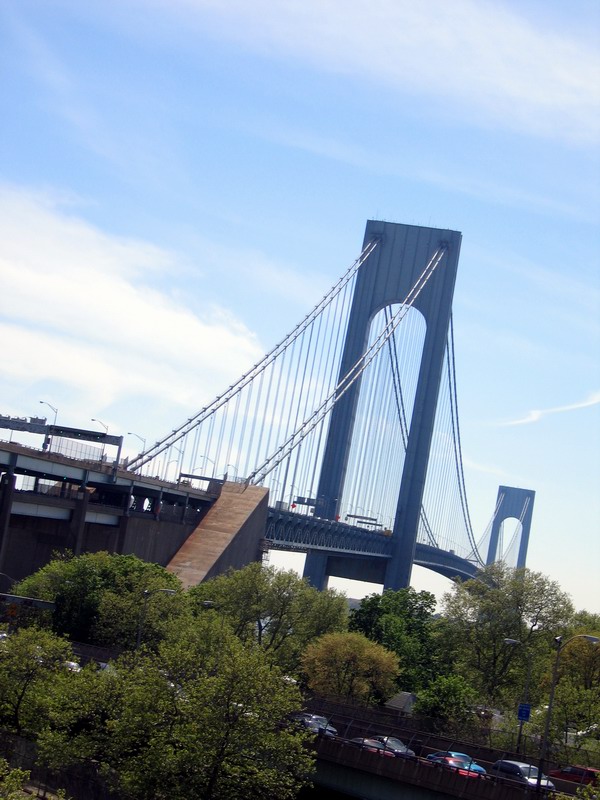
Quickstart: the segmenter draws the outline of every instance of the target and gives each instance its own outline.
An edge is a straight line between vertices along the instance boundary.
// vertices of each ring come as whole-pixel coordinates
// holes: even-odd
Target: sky
[[[600,278],[599,259],[600,5],[594,0],[420,0],[287,0],[277,3],[255,0],[6,0],[0,7],[0,413],[19,416],[57,413],[59,423],[90,428],[94,417],[124,438],[128,454],[168,433],[234,381],[298,323],[359,254],[367,218],[459,230],[464,234],[453,307],[459,405],[465,477],[474,529],[482,533],[491,520],[500,484],[536,491],[528,566],[559,582],[577,607],[600,613]],[[415,567],[414,588],[443,592],[446,580]]]

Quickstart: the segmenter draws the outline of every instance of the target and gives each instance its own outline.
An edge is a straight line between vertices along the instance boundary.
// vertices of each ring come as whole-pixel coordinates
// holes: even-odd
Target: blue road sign
[[[530,718],[531,704],[521,703],[518,707],[518,720],[523,722],[529,721]]]

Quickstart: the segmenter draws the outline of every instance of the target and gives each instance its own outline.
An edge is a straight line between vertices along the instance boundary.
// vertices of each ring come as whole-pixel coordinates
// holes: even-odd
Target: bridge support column
[[[83,538],[85,527],[85,520],[88,507],[89,497],[88,491],[84,488],[81,499],[77,500],[75,507],[72,513],[70,525],[70,531],[74,541],[74,546],[73,551],[75,556],[81,555],[83,544]]]
[[[12,468],[7,472],[3,473],[0,478],[0,572],[3,571],[8,547],[9,531],[9,526],[15,486],[15,476]]]
[[[520,522],[522,527],[516,566],[520,569],[525,567],[532,520],[533,507],[535,495],[535,491],[511,487],[499,486],[496,511],[492,526],[486,564],[491,564],[498,560],[498,545],[502,523],[507,519],[514,518]]]
[[[307,553],[303,575],[313,587],[319,590],[323,590],[327,588],[327,562],[328,558],[327,554],[321,551],[316,551],[312,550]]]
[[[394,224],[369,220],[365,234],[364,246],[377,238],[379,245],[363,264],[358,272],[339,375],[340,379],[346,375],[364,353],[372,320],[381,309],[405,301],[432,259],[443,252],[442,260],[412,305],[413,309],[421,313],[426,323],[426,332],[403,469],[392,538],[393,552],[386,571],[384,587],[394,589],[407,587],[410,581],[439,389],[442,373],[461,239],[461,233],[451,230]],[[343,497],[361,381],[357,378],[332,409],[316,500],[315,517],[336,519]]]

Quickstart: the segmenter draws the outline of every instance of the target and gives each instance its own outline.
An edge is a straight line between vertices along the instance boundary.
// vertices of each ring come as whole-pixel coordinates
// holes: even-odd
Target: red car
[[[592,784],[596,779],[600,785],[600,769],[593,768],[576,765],[571,766],[567,766],[552,770],[548,773],[551,777],[574,782],[581,784]]]

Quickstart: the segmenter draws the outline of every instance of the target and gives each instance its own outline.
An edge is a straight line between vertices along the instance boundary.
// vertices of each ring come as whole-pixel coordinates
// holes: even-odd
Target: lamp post
[[[100,420],[95,418],[91,418],[91,421],[101,425],[105,430],[105,434],[108,434],[108,430],[109,430],[108,426]],[[105,461],[104,460],[105,447],[105,443],[103,442],[102,446],[101,457],[101,462]]]
[[[39,402],[48,406],[54,413],[54,418],[53,425],[56,426],[57,417],[58,411],[58,409],[48,402],[46,401],[40,400]]]
[[[215,462],[215,461],[205,455],[202,455],[198,457],[203,460],[192,468],[192,473],[194,473],[197,466],[200,466],[200,463],[202,463],[206,464],[207,461],[211,463],[213,466],[212,473],[211,477],[214,477],[215,467],[216,467]]]
[[[555,690],[558,679],[558,669],[561,654],[569,644],[577,639],[586,639],[591,645],[596,645],[600,642],[600,638],[591,635],[583,634],[578,634],[573,636],[563,643],[562,636],[555,637],[554,641],[556,645],[556,656],[553,667],[549,697],[545,725],[540,748],[540,756],[537,780],[537,791],[541,792],[541,785],[542,775],[547,756],[549,733],[551,721]]]
[[[217,649],[215,661],[215,672],[218,672],[220,664],[221,650],[222,652],[224,641],[224,617],[221,610],[221,606],[216,601],[208,599],[201,602],[200,604],[203,609],[209,610],[213,610],[220,616],[219,633],[220,642]]]
[[[235,477],[237,478],[238,474],[237,476],[238,471],[236,466],[230,463],[226,464],[225,466],[227,470],[227,467],[232,467],[235,472]],[[224,474],[227,475],[227,472]]]
[[[172,589],[164,589],[159,588],[151,590],[144,590],[143,595],[143,604],[140,613],[138,624],[136,643],[136,650],[138,650],[141,644],[142,638],[142,634],[146,616],[147,604],[149,599],[153,594],[160,593],[171,595],[176,594],[176,591]]]
[[[9,575],[7,573],[1,572],[0,571],[0,576],[1,576],[8,579],[11,583],[11,585],[18,582],[17,581],[17,580],[13,578]]]
[[[57,419],[58,409],[48,402],[47,401],[39,400],[40,404],[43,404],[48,406],[54,413],[53,427],[54,426],[56,426]],[[50,448],[50,444],[52,440],[50,437],[47,443],[49,450]]]
[[[142,445],[142,451],[145,452],[146,448],[146,439],[143,437],[134,432],[128,432],[128,435],[132,435],[139,439],[141,441]]]
[[[527,670],[522,702],[523,706],[528,704],[530,682],[531,680],[531,668],[532,660],[530,651],[526,648],[525,652],[527,660]],[[524,716],[520,712],[519,717],[519,727],[516,745],[516,752],[520,754],[520,749],[522,737],[523,727],[525,720]],[[508,646],[524,646],[520,640],[509,638],[504,638],[504,644]]]

